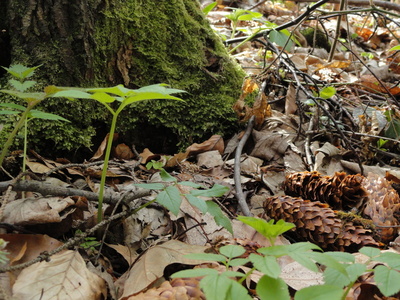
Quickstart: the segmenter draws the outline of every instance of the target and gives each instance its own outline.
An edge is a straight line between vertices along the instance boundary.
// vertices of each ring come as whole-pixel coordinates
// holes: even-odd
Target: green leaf
[[[400,45],[396,45],[398,46],[395,46],[388,50],[391,51],[396,51],[400,50]]]
[[[349,277],[345,274],[342,273],[335,269],[331,268],[327,267],[329,268],[326,268],[323,274],[325,284],[330,285],[332,285],[340,287],[344,287],[348,285],[352,282]]]
[[[24,106],[13,103],[2,103],[1,102],[0,107],[4,107],[16,109],[21,111],[25,111],[26,109],[26,107]]]
[[[172,176],[167,172],[163,169],[161,169],[160,172],[161,179],[166,182],[177,182],[177,179],[176,178]]]
[[[379,256],[374,258],[375,261],[377,261],[385,263],[390,267],[395,269],[400,270],[400,254],[391,252],[384,252]]]
[[[243,258],[236,258],[229,261],[229,266],[235,267],[236,266],[243,266],[249,262],[249,259]]]
[[[280,31],[275,30],[271,30],[270,34],[269,35],[269,39],[273,42],[282,47],[286,46],[285,47],[284,50],[289,51],[293,48],[294,44],[287,35]]]
[[[284,281],[280,278],[272,278],[266,275],[261,278],[257,284],[256,289],[257,294],[261,300],[268,300],[272,299],[277,300],[291,300],[289,293],[288,287]],[[311,300],[312,298],[306,299]]]
[[[231,287],[233,280],[230,279],[224,276],[217,274],[215,275],[210,275],[203,278],[200,282],[200,286],[204,292],[207,300],[221,300],[228,299],[227,297],[228,291]]]
[[[38,82],[35,81],[27,81],[23,82],[23,83],[17,80],[11,79],[10,78],[9,83],[18,91],[23,92],[33,86]]]
[[[171,278],[183,278],[198,277],[210,275],[214,275],[218,274],[218,271],[214,269],[206,268],[199,268],[197,269],[183,270],[175,273],[171,275]]]
[[[30,116],[34,118],[44,119],[49,120],[54,120],[61,121],[70,122],[70,121],[58,115],[50,113],[48,113],[36,110],[31,110],[30,112]]]
[[[0,92],[9,94],[10,95],[23,99],[30,100],[43,100],[45,99],[47,95],[44,93],[26,93],[17,91],[7,90],[0,90]]]
[[[344,265],[337,261],[334,257],[330,255],[325,255],[327,254],[319,252],[305,251],[306,255],[311,259],[314,260],[320,264],[329,267],[333,268],[346,275],[346,271]]]
[[[204,214],[206,214],[207,213],[208,207],[205,200],[195,197],[190,194],[185,194],[186,199],[190,202],[189,203],[198,208]]]
[[[336,93],[336,89],[332,86],[328,86],[319,91],[319,97],[323,98],[324,99],[328,99],[335,95]]]
[[[22,113],[18,111],[5,110],[1,110],[0,113],[0,115],[14,115]]]
[[[146,183],[144,184],[134,184],[135,186],[146,189],[153,190],[161,190],[165,188],[165,185],[161,183]]]
[[[180,207],[182,201],[180,193],[176,186],[169,186],[168,187],[157,195],[156,200],[157,202],[165,207],[169,210],[176,216],[178,215]]]
[[[278,245],[276,246],[275,246],[259,248],[257,251],[258,252],[265,255],[271,255],[277,257],[288,255],[289,251],[288,245]]]
[[[380,291],[381,291],[384,296],[388,297],[400,291],[400,274],[398,271],[391,269],[386,266],[382,265],[380,265],[375,268],[374,273],[374,278]]]
[[[325,253],[325,255],[328,255],[332,257],[338,261],[343,262],[347,262],[351,263],[355,261],[355,259],[354,255],[350,254],[351,253],[333,251],[332,252],[328,251],[323,253]]]
[[[203,186],[193,182],[189,181],[182,181],[178,183],[180,184],[179,185],[187,186],[192,187],[197,189],[199,188],[203,188]]]
[[[224,256],[220,254],[206,253],[190,253],[183,256],[188,259],[198,260],[209,261],[222,262],[226,262],[227,258]]]
[[[121,97],[126,96],[130,93],[133,93],[135,90],[128,89],[126,88],[122,85],[118,85],[113,87],[99,88],[90,88],[85,90],[89,92],[95,92],[93,93],[100,92],[106,93],[110,94],[113,94]]]
[[[388,124],[390,125],[385,130],[385,137],[391,138],[394,139],[399,139],[400,137],[400,120],[396,119],[392,119]]]
[[[367,267],[365,264],[357,263],[349,265],[346,267],[346,271],[351,282],[355,282],[359,276],[360,277],[366,270],[366,266]]]
[[[212,201],[206,201],[207,207],[208,207],[207,211],[213,216],[215,221],[217,224],[218,225],[222,226],[226,229],[232,234],[233,234],[233,230],[232,225],[229,219],[223,213],[221,209],[217,204]]]
[[[229,188],[225,186],[217,184],[215,184],[211,189],[199,190],[193,190],[189,192],[194,196],[213,197],[220,197],[224,195],[228,190],[229,192]]]
[[[33,75],[35,70],[41,66],[41,65],[29,68],[26,67],[20,64],[16,64],[9,67],[10,68],[3,67],[8,73],[15,77],[20,79],[24,79],[32,76]]]
[[[263,256],[252,253],[249,257],[250,260],[259,271],[272,278],[278,278],[281,272],[281,269],[277,261],[276,257],[272,256]]]
[[[93,99],[91,94],[78,90],[65,90],[57,92],[50,97],[62,97],[76,99]]]
[[[231,259],[237,257],[238,257],[245,253],[246,251],[242,246],[236,245],[228,245],[221,247],[219,250],[220,253]]]
[[[163,99],[168,100],[172,100],[183,101],[183,100],[177,97],[154,92],[144,92],[142,93],[138,93],[123,100],[122,104],[122,108],[135,102],[149,100],[161,100]]]
[[[227,294],[226,296],[226,300],[236,299],[245,300],[252,300],[253,298],[248,294],[248,290],[242,285],[236,281],[232,280],[231,279],[231,284]],[[223,275],[225,275],[224,272]]]
[[[95,92],[95,93],[91,95],[91,98],[98,101],[102,103],[111,103],[115,101],[116,99],[108,94],[104,92]]]
[[[217,4],[217,2],[213,2],[211,3],[205,7],[202,9],[204,10],[202,10],[205,15],[208,15],[209,12],[212,11]]]
[[[245,276],[245,274],[241,272],[233,271],[228,271],[230,270],[226,271],[220,274],[223,276],[230,277],[238,277],[240,278]]]
[[[282,220],[280,220],[275,224],[273,224],[275,220],[272,220],[268,222],[262,219],[252,217],[240,216],[236,218],[242,222],[252,227],[257,231],[268,239],[273,239],[287,231],[295,227],[295,225],[291,223],[288,223]]]
[[[337,286],[327,285],[315,285],[317,286],[312,286],[301,289],[301,290],[296,292],[294,299],[297,300],[311,300],[309,299],[316,300],[341,300],[344,293],[343,289]]]
[[[153,84],[155,85],[150,85],[143,87],[142,87],[135,91],[138,93],[140,93],[155,92],[164,95],[168,95],[176,93],[186,93],[186,91],[178,89],[169,88],[167,84]]]
[[[365,246],[359,250],[359,252],[371,258],[372,258],[381,254],[380,250],[378,248],[370,247]]]

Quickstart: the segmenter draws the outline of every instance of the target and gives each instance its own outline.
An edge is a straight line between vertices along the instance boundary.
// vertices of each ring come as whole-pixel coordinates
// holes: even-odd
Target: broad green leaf
[[[381,291],[384,296],[388,297],[400,291],[400,273],[397,271],[389,268],[383,265],[380,265],[375,268],[374,273],[374,278],[380,291]]]
[[[153,92],[144,92],[142,93],[138,93],[123,100],[122,105],[124,107],[135,102],[149,100],[163,100],[161,99],[170,100],[174,100],[183,101],[183,100],[177,97],[165,94]]]
[[[189,194],[185,194],[186,199],[190,202],[189,203],[198,208],[204,214],[206,214],[208,209],[208,207],[205,200],[192,196],[194,195]]]
[[[391,51],[396,51],[400,50],[400,45],[396,45],[398,46],[395,46],[388,50]]]
[[[380,250],[378,248],[370,247],[365,246],[359,250],[359,252],[371,258],[372,258],[381,254]]]
[[[15,89],[21,92],[23,92],[25,91],[36,84],[38,82],[34,81],[26,81],[22,83],[20,81],[12,79],[10,79],[9,82]]]
[[[227,294],[226,296],[226,300],[236,299],[245,300],[252,300],[253,298],[248,294],[248,290],[242,285],[236,281],[232,280],[231,279],[231,284]],[[225,274],[223,273],[223,275],[227,275]]]
[[[28,68],[20,64],[16,64],[9,67],[10,68],[2,67],[9,73],[13,76],[20,79],[24,79],[32,76],[33,75],[35,70],[41,66],[41,65],[30,68]]]
[[[30,117],[49,120],[54,120],[61,121],[70,122],[70,121],[58,115],[50,113],[48,113],[36,110],[31,110],[29,114],[30,114]]]
[[[230,270],[226,271],[220,274],[223,276],[230,277],[240,277],[240,278],[245,276],[245,274],[241,272],[233,271],[228,271]]]
[[[319,97],[323,98],[324,99],[328,99],[330,98],[336,94],[336,90],[333,86],[329,86],[324,88],[319,92]]]
[[[135,90],[128,89],[126,88],[122,85],[116,85],[118,86],[103,88],[90,88],[85,90],[89,92],[95,92],[93,93],[100,92],[106,93],[110,94],[113,94],[121,97],[129,95],[127,94],[135,92]]]
[[[254,265],[257,269],[266,275],[273,278],[278,278],[281,272],[281,269],[277,261],[276,257],[272,256],[263,256],[252,253],[249,257],[250,260]]]
[[[229,261],[229,266],[235,267],[236,266],[243,266],[249,262],[249,259],[243,258],[236,258]]]
[[[21,111],[25,111],[26,110],[26,106],[25,108],[24,106],[13,103],[2,103],[1,102],[0,107],[4,107],[16,109]]]
[[[261,278],[257,284],[256,289],[257,294],[261,300],[272,300],[270,299],[279,300],[291,300],[289,293],[288,287],[284,281],[280,278],[272,278],[266,275]],[[306,300],[315,300],[310,298]]]
[[[238,257],[245,253],[246,251],[242,246],[236,245],[228,245],[221,247],[219,250],[220,253],[231,259],[237,257]]]
[[[213,197],[220,197],[224,195],[228,190],[229,192],[229,188],[225,186],[217,184],[215,184],[211,189],[199,190],[193,190],[189,192],[194,196]]]
[[[168,187],[157,195],[156,200],[157,202],[165,207],[169,210],[176,216],[178,215],[180,207],[182,201],[180,193],[176,186],[169,186]]]
[[[269,239],[274,238],[295,227],[295,225],[291,223],[288,223],[282,220],[280,220],[275,224],[273,224],[274,220],[272,220],[268,222],[262,219],[252,217],[240,216],[236,218],[242,222],[252,227],[257,231],[264,236]]]
[[[0,115],[14,115],[22,113],[19,111],[3,110],[1,110],[0,113]]]
[[[278,245],[276,246],[275,246],[259,248],[257,251],[258,252],[265,255],[271,255],[277,257],[288,255],[289,251],[288,245]]]
[[[285,46],[284,50],[291,51],[292,47],[293,49],[294,44],[290,38],[280,31],[275,30],[271,30],[270,34],[269,35],[270,40],[280,46],[283,47]]]
[[[355,261],[355,259],[354,255],[351,254],[346,252],[330,251],[326,251],[328,252],[324,252],[325,254],[330,256],[337,260],[337,261],[344,262],[349,262],[351,263]]]
[[[233,234],[233,230],[232,225],[229,219],[223,213],[221,209],[217,204],[212,201],[206,201],[207,207],[208,207],[207,211],[213,216],[215,221],[217,224],[218,225],[222,226],[226,229],[232,234]]]
[[[134,184],[135,186],[146,189],[153,190],[161,190],[165,188],[165,185],[161,183],[146,183],[144,184]]]
[[[385,131],[385,136],[394,139],[399,139],[400,137],[400,120],[396,119],[392,119],[389,123],[389,125]]]
[[[375,261],[377,261],[385,263],[390,267],[395,269],[400,270],[400,254],[391,252],[384,252],[379,256],[374,258]]]
[[[137,90],[135,91],[138,93],[153,92],[165,95],[168,95],[176,93],[186,93],[186,91],[178,89],[169,88],[168,85],[164,84],[153,84],[155,85],[150,85],[140,88]]]
[[[199,184],[189,181],[182,181],[178,183],[180,184],[179,185],[187,186],[192,187],[197,189],[199,188],[203,188],[203,186]]]
[[[319,257],[309,250],[317,250],[321,249],[317,246],[311,243],[305,242],[301,242],[293,244],[287,246],[288,250],[289,250],[288,255],[293,259],[305,267],[312,271],[316,272],[320,271],[319,270],[313,258],[311,258],[312,256],[317,257]]]
[[[335,269],[331,268],[327,267],[329,268],[326,268],[323,274],[325,284],[330,285],[332,285],[340,287],[344,287],[348,285],[352,282],[349,277],[345,274],[342,273]]]
[[[43,100],[45,99],[47,95],[44,93],[26,93],[17,91],[7,90],[0,90],[0,92],[9,94],[10,95],[23,99],[30,100]]]
[[[108,94],[104,92],[95,92],[95,93],[91,95],[91,98],[98,101],[102,103],[111,103],[115,101],[116,99]]]
[[[176,182],[177,180],[176,178],[172,176],[167,172],[163,169],[161,169],[160,172],[161,179],[166,182]]]
[[[91,94],[78,90],[65,90],[57,92],[50,97],[61,97],[77,99],[93,99]]]
[[[183,270],[175,273],[171,275],[171,278],[182,278],[199,277],[209,275],[214,275],[218,274],[218,271],[214,269],[206,268],[199,268],[197,269]]]
[[[311,259],[314,260],[320,264],[329,267],[333,268],[346,275],[346,271],[344,265],[337,261],[333,256],[327,255],[325,253],[309,251],[305,251],[306,255]]]
[[[218,274],[216,275],[210,275],[203,278],[200,282],[200,286],[204,292],[207,300],[228,300],[227,295],[233,281],[225,276],[223,276]]]
[[[199,260],[207,261],[224,262],[227,260],[226,257],[220,254],[206,253],[190,253],[183,256],[188,259]]]
[[[346,267],[346,271],[351,282],[355,282],[366,270],[366,264],[356,263],[354,264],[349,265]]]
[[[207,6],[202,9],[204,10],[202,10],[205,15],[208,15],[209,12],[212,11],[217,4],[217,2],[213,2],[207,5]]]
[[[312,286],[304,288],[299,291],[296,292],[294,299],[297,300],[338,300],[342,299],[342,297],[344,293],[343,289],[337,286],[327,285],[315,285],[317,286]]]

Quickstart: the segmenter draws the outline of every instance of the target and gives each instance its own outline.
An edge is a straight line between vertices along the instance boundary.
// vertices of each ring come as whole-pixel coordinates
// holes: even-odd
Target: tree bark
[[[230,59],[221,41],[212,30],[200,9],[196,0],[48,0],[3,0],[0,4],[0,12],[7,16],[0,21],[0,29],[8,39],[9,61],[13,64],[19,63],[29,66],[42,65],[34,78],[43,85],[53,84],[64,86],[109,86],[120,84],[134,88],[156,83],[164,83],[188,91],[185,104],[157,101],[136,106],[128,110],[121,119],[119,130],[128,142],[143,144],[148,143],[150,147],[165,148],[177,143],[182,146],[195,141],[200,141],[214,134],[231,134],[236,128],[236,121],[231,106],[240,92],[240,88],[244,74],[235,62]],[[52,146],[52,150],[62,149],[67,150],[76,149],[81,144],[89,147],[95,134],[102,140],[106,132],[107,111],[95,103],[46,101],[42,108],[70,119],[72,124],[62,124],[35,122],[31,129],[31,146],[39,151]],[[0,51],[5,48],[0,41]]]

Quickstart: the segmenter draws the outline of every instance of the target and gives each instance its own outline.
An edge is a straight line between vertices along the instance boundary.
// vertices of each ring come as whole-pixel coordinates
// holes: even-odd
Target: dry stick
[[[251,216],[251,213],[246,201],[246,198],[243,192],[241,185],[241,173],[240,168],[241,156],[243,148],[249,137],[254,126],[255,116],[253,115],[249,120],[245,133],[238,144],[235,154],[234,173],[234,178],[236,195],[239,205],[244,216]],[[263,92],[263,87],[260,92]]]
[[[400,5],[398,4],[385,1],[374,0],[373,2],[374,6],[385,8],[389,10],[400,11]],[[370,6],[370,0],[347,0],[347,4],[357,6]],[[315,2],[315,0],[297,0],[296,2],[302,3]],[[332,3],[340,3],[340,0],[330,0],[327,2]]]
[[[342,17],[340,14],[337,18],[337,22],[336,27],[335,36],[332,43],[328,59],[328,63],[332,61],[333,59],[334,54],[336,50],[336,48],[337,42],[340,36],[340,32]],[[343,11],[345,7],[346,1],[347,0],[340,0],[340,4],[339,11]],[[316,33],[316,30],[315,31]]]

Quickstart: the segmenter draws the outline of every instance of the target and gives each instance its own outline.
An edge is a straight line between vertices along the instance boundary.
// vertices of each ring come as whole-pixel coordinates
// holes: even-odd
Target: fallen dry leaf
[[[224,149],[224,143],[223,138],[219,135],[213,135],[211,138],[204,142],[200,144],[195,143],[190,146],[186,149],[186,153],[190,156],[209,151],[214,150],[218,150],[222,156]]]
[[[135,156],[130,147],[123,143],[124,144],[118,144],[115,148],[114,153],[114,157],[120,159],[128,160],[132,159]]]
[[[30,266],[24,269],[18,277],[13,287],[13,297],[16,299],[22,299],[26,300],[35,299],[47,300],[54,299],[72,300],[81,299],[101,299],[107,295],[107,291],[104,280],[89,271],[88,270],[84,261],[78,251],[69,251],[61,253],[52,256],[50,262],[44,261]]]

